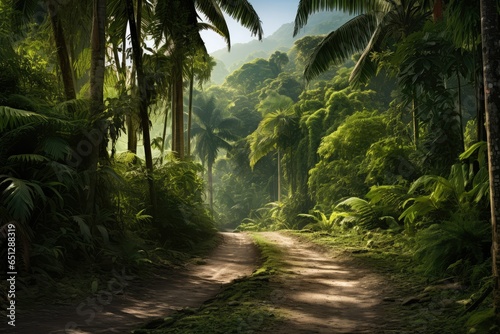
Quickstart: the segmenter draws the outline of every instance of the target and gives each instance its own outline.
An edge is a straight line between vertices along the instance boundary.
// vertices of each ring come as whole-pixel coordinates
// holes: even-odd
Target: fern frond
[[[4,106],[0,106],[0,132],[16,128],[20,126],[31,124],[35,122],[42,122],[47,121],[47,117],[34,112],[27,111]]]
[[[6,175],[0,175],[0,179],[4,179],[0,182],[0,186],[5,187],[3,192],[4,202],[10,215],[16,220],[22,223],[27,222],[34,208],[34,201],[36,196],[45,202],[46,198],[42,189],[38,184]]]
[[[41,155],[37,154],[19,154],[17,155],[11,155],[7,160],[11,162],[34,163],[50,161],[49,160],[49,159]]]

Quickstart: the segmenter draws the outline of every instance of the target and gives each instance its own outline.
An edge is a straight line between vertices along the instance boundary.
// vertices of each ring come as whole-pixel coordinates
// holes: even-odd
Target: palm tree
[[[143,133],[143,142],[146,162],[146,166],[148,173],[147,177],[149,186],[150,198],[153,210],[153,215],[154,217],[157,211],[153,177],[153,166],[150,134],[149,129],[148,100],[146,88],[146,83],[143,68],[142,48],[140,46],[140,30],[136,25],[136,18],[134,14],[133,0],[126,0],[126,5],[129,23],[132,46],[133,51],[134,63],[136,67],[137,84],[139,89],[139,111]],[[141,5],[142,1],[138,0],[138,8],[142,8]]]
[[[106,15],[106,0],[93,0],[93,7],[92,33],[91,38],[91,58],[90,81],[90,111],[93,118],[97,119],[94,125],[100,134],[108,132],[102,120],[102,115],[104,111],[104,85],[105,63],[105,37]],[[95,200],[97,184],[97,168],[101,143],[100,140],[92,143],[92,149],[89,158],[89,168],[90,174],[87,198],[87,214],[93,215],[95,208]]]
[[[187,146],[186,155],[189,157],[191,154],[191,140],[192,118],[192,110],[194,87],[194,83],[195,79],[199,82],[200,87],[206,82],[210,80],[211,73],[216,64],[216,63],[212,57],[206,57],[207,55],[203,52],[198,52],[191,55],[191,65],[189,71],[189,88],[188,111],[187,141]]]
[[[351,74],[350,81],[355,84],[364,83],[372,76],[376,74],[378,63],[369,57],[373,51],[381,51],[392,43],[405,37],[410,33],[419,29],[430,15],[430,12],[423,10],[421,1],[413,0],[390,1],[378,0],[364,1],[358,0],[349,2],[334,0],[327,1],[301,0],[299,4],[295,20],[294,37],[307,22],[309,15],[322,10],[342,10],[357,15],[352,19],[336,30],[327,35],[315,49],[304,71],[305,79],[310,80],[328,69],[330,65],[336,64],[340,65],[353,54],[357,52],[362,52]]]
[[[195,148],[196,152],[202,161],[207,166],[208,188],[210,207],[213,213],[213,175],[212,168],[220,149],[230,150],[232,146],[229,142],[237,139],[233,132],[239,125],[240,121],[234,117],[224,118],[222,114],[222,110],[216,107],[216,99],[212,96],[207,98],[199,98],[193,110],[198,121],[192,130],[193,137],[197,139]]]
[[[165,39],[170,42],[172,59],[175,64],[172,68],[173,106],[173,123],[172,127],[173,139],[173,150],[181,160],[184,156],[184,118],[183,93],[184,71],[184,63],[185,55],[190,53],[194,50],[201,50],[207,53],[202,39],[199,32],[204,29],[210,29],[221,35],[225,39],[229,50],[231,45],[229,31],[223,15],[223,11],[249,29],[251,33],[261,39],[263,33],[261,23],[257,14],[249,2],[245,0],[234,1],[224,0],[192,0],[188,1],[172,0],[162,0],[157,3],[155,10],[158,22],[155,35],[157,40]],[[198,11],[206,17],[208,23],[199,22]]]
[[[486,127],[488,142],[488,155],[490,187],[492,232],[493,233],[492,242],[493,277],[494,281],[493,301],[495,313],[495,319],[497,326],[500,325],[500,282],[499,278],[500,262],[500,233],[498,229],[500,198],[500,134],[497,132],[500,125],[500,120],[498,112],[500,109],[500,80],[498,59],[500,59],[500,48],[498,44],[500,37],[499,30],[500,28],[498,20],[497,3],[493,0],[481,0],[481,23],[483,53],[484,73],[483,73],[485,92],[486,122]]]
[[[265,156],[275,151],[277,152],[278,176],[278,196],[277,200],[281,201],[281,182],[282,156],[283,152],[291,154],[292,149],[298,138],[298,117],[286,109],[280,109],[266,114],[255,131],[247,137],[250,145],[250,166],[253,168],[257,162]]]

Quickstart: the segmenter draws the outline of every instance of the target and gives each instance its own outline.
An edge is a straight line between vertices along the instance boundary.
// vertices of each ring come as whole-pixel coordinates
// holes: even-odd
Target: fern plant
[[[415,254],[417,259],[422,263],[422,268],[426,274],[435,275],[452,274],[468,280],[473,278],[477,279],[479,275],[475,272],[475,266],[480,265],[486,261],[489,257],[491,241],[490,228],[488,221],[478,219],[478,213],[473,210],[467,214],[459,213],[452,215],[450,220],[445,221],[438,224],[434,224],[418,233],[416,237],[417,246]],[[482,275],[489,275],[487,269]]]
[[[345,213],[335,211],[331,212],[329,216],[319,210],[313,210],[312,214],[299,214],[300,217],[308,218],[314,221],[305,226],[304,229],[309,229],[315,231],[322,231],[326,232],[331,233],[337,224],[339,224],[342,219],[346,217]]]
[[[415,229],[428,226],[435,222],[444,221],[449,220],[452,214],[458,212],[466,213],[477,206],[484,208],[488,205],[487,198],[489,190],[489,182],[484,153],[485,147],[485,143],[477,143],[461,155],[461,158],[464,162],[452,166],[448,179],[437,175],[425,175],[413,182],[408,192],[412,196],[403,204],[404,210],[399,219],[404,219],[409,230],[415,231]],[[471,158],[474,155],[478,155],[476,159]]]

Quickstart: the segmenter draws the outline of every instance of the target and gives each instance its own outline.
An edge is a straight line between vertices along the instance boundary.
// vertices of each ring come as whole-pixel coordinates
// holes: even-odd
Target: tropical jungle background
[[[0,227],[6,232],[8,223],[15,224],[22,288],[43,290],[66,277],[79,276],[91,281],[115,264],[133,269],[180,262],[192,251],[214,243],[217,230],[257,231],[286,229],[333,234],[367,235],[367,248],[380,247],[376,234],[396,253],[411,253],[417,271],[430,279],[454,276],[472,288],[476,295],[491,299],[492,280],[490,190],[486,138],[480,2],[464,0],[326,1],[300,1],[296,19],[263,40],[260,19],[249,1],[207,0],[91,0],[0,0]],[[224,14],[234,18],[261,40],[232,46]],[[224,37],[229,49],[208,54],[199,32],[210,29]],[[2,240],[2,258],[6,257],[6,238]]]

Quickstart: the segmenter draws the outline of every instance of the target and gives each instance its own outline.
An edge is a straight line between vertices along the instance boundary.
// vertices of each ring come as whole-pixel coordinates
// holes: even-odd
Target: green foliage
[[[412,229],[419,226],[424,226],[435,221],[444,221],[448,219],[452,213],[459,212],[465,214],[477,207],[481,208],[486,208],[487,196],[489,189],[489,181],[484,159],[484,143],[481,143],[473,146],[461,156],[465,160],[482,147],[483,153],[479,152],[479,159],[467,164],[456,164],[452,166],[449,177],[445,178],[437,175],[425,175],[416,180],[409,189],[409,194],[413,194],[417,195],[407,200],[404,205],[405,209],[400,218],[405,220],[405,223]]]
[[[208,211],[203,202],[204,187],[204,183],[198,174],[203,170],[201,165],[193,162],[173,160],[158,168],[155,175],[156,179],[158,201],[162,204],[157,217],[155,217],[154,226],[151,230],[150,238],[159,233],[161,239],[165,244],[166,248],[182,249],[187,250],[193,249],[196,244],[209,238],[216,232],[213,221]]]
[[[310,170],[309,187],[311,194],[317,203],[325,207],[330,207],[337,201],[344,197],[355,196],[361,196],[369,190],[362,180],[367,176],[360,177],[363,172],[360,167],[364,156],[371,145],[387,135],[387,128],[384,116],[364,110],[348,117],[344,123],[335,131],[323,138],[318,150],[320,161]]]
[[[260,88],[266,79],[274,79],[277,75],[267,60],[260,58],[258,58],[249,63],[244,64],[243,66],[229,75],[226,79],[224,85],[231,87],[235,87],[242,91],[245,94],[249,94]]]
[[[463,279],[467,280],[471,278],[475,266],[480,265],[485,261],[489,259],[489,255],[491,242],[490,231],[490,225],[487,221],[479,220],[477,212],[471,211],[466,214],[460,213],[451,216],[451,220],[432,225],[416,234],[417,247],[415,255],[422,264],[422,268],[426,274],[437,275],[453,274],[459,276]],[[488,270],[480,275],[488,275]],[[477,284],[480,282],[473,282],[472,283]]]
[[[338,212],[334,211],[328,216],[319,210],[313,210],[313,214],[300,214],[299,216],[313,220],[314,221],[304,226],[304,229],[308,230],[317,231],[324,231],[330,233],[332,233],[335,226],[344,217],[343,213]]]

